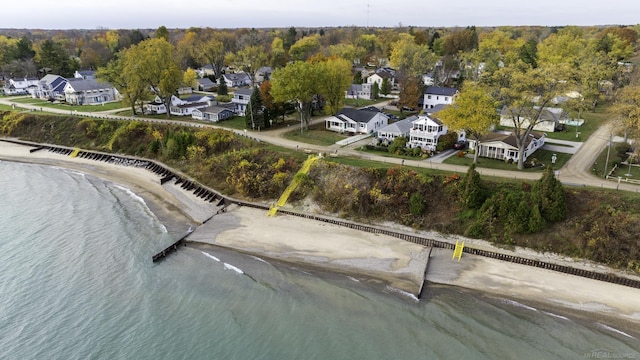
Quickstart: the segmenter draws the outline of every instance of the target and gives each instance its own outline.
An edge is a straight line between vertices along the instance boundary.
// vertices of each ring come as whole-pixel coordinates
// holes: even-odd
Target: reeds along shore
[[[357,275],[359,270],[348,266],[355,259],[377,259],[378,263],[362,260],[369,268],[360,271],[378,276],[398,277],[397,267],[407,266],[411,258],[406,252],[415,252],[415,248],[397,248],[398,244],[408,242],[373,233],[372,239],[366,240],[362,232],[354,230],[336,237],[340,227],[286,215],[268,219],[260,210],[238,207],[223,217],[216,217],[207,224],[214,228],[217,221],[233,222],[232,226],[227,224],[224,231],[211,231],[215,236],[208,236],[206,227],[201,227],[192,234],[194,242],[206,239],[215,245],[239,249],[245,252],[279,258],[287,261],[305,263],[324,262],[327,266]],[[435,249],[430,257],[426,279],[430,282],[465,287],[509,297],[589,312],[634,322],[640,322],[640,289],[570,275],[546,269],[511,263],[464,253],[460,262],[451,260],[451,249]],[[172,183],[161,185],[157,174],[140,167],[119,165],[45,151],[28,152],[33,148],[0,141],[0,159],[60,166],[91,174],[127,186],[144,198],[161,220],[180,222],[179,218],[201,223],[217,211],[217,207]],[[518,249],[512,255],[538,259],[570,266],[613,272],[600,266]],[[495,250],[490,244],[481,241],[467,240],[476,248]],[[453,240],[430,232],[429,237],[448,242]],[[422,279],[424,269],[408,271],[414,276],[417,272]],[[393,255],[394,248],[400,255]]]

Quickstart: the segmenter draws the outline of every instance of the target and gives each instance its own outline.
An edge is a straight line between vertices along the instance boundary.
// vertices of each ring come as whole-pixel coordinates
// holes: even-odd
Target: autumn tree
[[[293,61],[304,61],[319,51],[320,47],[319,35],[317,34],[304,37],[293,44],[289,50],[289,55]]]
[[[406,76],[401,79],[401,87],[398,102],[398,106],[402,112],[404,107],[413,108],[413,109],[417,108],[420,98],[424,96],[424,85],[422,81],[422,77],[418,76]]]
[[[169,32],[165,25],[163,25],[159,27],[158,28],[156,31],[155,37],[159,39],[163,39],[168,42],[170,41],[169,36]]]
[[[128,49],[125,54],[123,68],[123,76],[128,79],[136,83],[140,83],[149,87],[154,94],[158,96],[165,105],[167,109],[167,117],[171,117],[169,112],[171,98],[182,84],[183,76],[174,53],[174,47],[163,38],[153,38],[142,42]]]
[[[200,36],[196,44],[198,59],[201,63],[211,65],[214,71],[216,78],[220,78],[224,67],[225,58],[227,53],[231,51],[218,33],[212,32],[214,31],[210,29]]]
[[[400,39],[394,43],[391,52],[390,60],[391,66],[401,73],[408,76],[416,76],[426,73],[435,65],[437,58],[429,49],[426,45],[419,45],[415,43],[414,37],[409,34],[404,33],[400,35]]]
[[[625,87],[618,92],[616,99],[611,109],[611,113],[613,114],[616,127],[623,131],[626,140],[630,135],[634,137],[640,135],[640,86],[634,85]]]
[[[258,46],[246,46],[235,53],[229,53],[225,60],[228,64],[232,65],[237,69],[241,70],[250,76],[252,86],[253,84],[254,78],[253,74],[261,67],[267,64],[268,59],[264,49]]]
[[[467,136],[473,138],[476,142],[476,149],[474,157],[474,163],[477,163],[478,159],[480,140],[482,136],[490,131],[493,126],[499,121],[496,109],[496,103],[489,93],[487,88],[475,82],[466,82],[460,93],[456,98],[453,104],[438,112],[438,118],[450,129],[458,131],[463,130]]]
[[[264,120],[263,113],[263,103],[260,91],[259,91],[257,87],[253,89],[251,94],[250,99],[245,116],[246,127],[253,130],[264,128],[268,127]]]
[[[351,62],[341,58],[332,58],[319,64],[319,68],[321,81],[319,91],[323,96],[326,101],[325,113],[330,114],[335,114],[343,107],[345,100],[345,92],[348,90],[351,83]]]
[[[542,122],[541,115],[547,106],[551,103],[552,99],[566,91],[567,82],[563,79],[564,73],[553,66],[533,68],[519,59],[514,65],[502,67],[491,76],[481,78],[482,82],[489,87],[491,93],[498,105],[503,107],[503,115],[507,117],[514,134],[519,153],[518,160],[518,169],[524,169],[524,152],[533,129]]]
[[[300,114],[301,124],[301,131],[307,130],[309,125],[314,97],[320,92],[320,63],[316,63],[298,61],[288,64],[283,68],[275,70],[272,75],[271,84],[272,84],[271,91],[274,101],[279,102],[287,102],[291,101],[295,102],[296,108]]]
[[[146,83],[142,82],[139,78],[126,76],[124,70],[127,48],[119,52],[114,59],[105,66],[100,68],[96,71],[96,75],[99,80],[106,81],[116,88],[123,98],[123,104],[130,106],[133,114],[137,114],[136,105],[139,106],[140,113],[143,113],[144,101],[149,99],[150,95],[150,91]]]
[[[282,67],[286,65],[286,52],[284,48],[284,43],[281,38],[275,37],[271,44],[271,56],[270,61],[271,67],[276,68]]]

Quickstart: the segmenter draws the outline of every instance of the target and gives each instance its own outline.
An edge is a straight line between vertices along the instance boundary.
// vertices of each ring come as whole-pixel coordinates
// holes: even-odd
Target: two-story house
[[[413,121],[418,119],[418,117],[414,115],[381,128],[376,131],[376,136],[379,141],[384,144],[389,144],[399,137],[404,137],[409,139],[411,130],[413,126]]]
[[[45,100],[65,100],[65,96],[64,89],[68,81],[68,80],[58,75],[52,74],[48,74],[41,78],[38,83],[37,87],[32,95],[33,98],[37,98]]]
[[[67,82],[64,88],[65,101],[70,104],[79,105],[96,105],[116,101],[117,91],[113,86],[105,82],[99,82],[94,79],[89,79],[75,78],[68,81]]]
[[[38,86],[39,79],[35,78],[19,78],[15,79],[10,79],[6,80],[3,89],[2,87],[2,92],[7,95],[22,95],[33,94]]]
[[[435,152],[439,137],[446,134],[448,130],[439,119],[422,114],[417,117],[417,119],[412,121],[412,127],[409,136],[409,140],[406,146],[413,148],[418,147]]]
[[[448,105],[453,103],[458,93],[459,93],[457,89],[453,88],[431,86],[427,86],[424,93],[423,105],[423,109],[427,110],[433,108],[437,105]]]
[[[253,89],[239,89],[234,92],[232,100],[235,109],[235,113],[240,116],[244,116],[248,105],[250,101],[250,99]]]
[[[249,86],[252,84],[252,79],[247,73],[242,72],[240,73],[226,73],[221,76],[219,81],[224,81],[227,87],[232,88],[236,88],[240,87]]]
[[[352,84],[349,90],[346,91],[345,97],[348,99],[365,99],[369,100],[373,99],[373,92],[372,88],[374,84],[363,83],[365,84]]]

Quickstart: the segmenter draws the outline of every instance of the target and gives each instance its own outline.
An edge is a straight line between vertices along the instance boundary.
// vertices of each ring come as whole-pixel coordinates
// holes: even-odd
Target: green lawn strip
[[[322,125],[311,126],[309,129],[302,132],[299,130],[294,130],[284,134],[284,138],[291,140],[313,145],[326,146],[332,145],[339,141],[347,138],[348,136],[331,131],[325,130],[322,123]]]
[[[29,97],[25,98],[17,98],[13,99],[9,98],[6,99],[16,103],[26,104],[30,104],[44,102],[43,100],[31,98],[32,97]]]
[[[537,159],[537,161],[547,165],[552,166],[557,169],[563,166],[571,158],[572,154],[558,153],[551,151],[539,149],[535,153],[528,157],[528,160]],[[517,170],[517,162],[509,163],[502,160],[479,157],[477,167],[504,170]],[[470,166],[474,160],[470,153],[469,156],[460,157],[456,155],[449,157],[443,161],[443,163],[457,165]],[[534,168],[526,168],[522,171],[542,171],[543,167],[536,167]],[[556,160],[555,164],[552,164],[552,156],[556,153]]]

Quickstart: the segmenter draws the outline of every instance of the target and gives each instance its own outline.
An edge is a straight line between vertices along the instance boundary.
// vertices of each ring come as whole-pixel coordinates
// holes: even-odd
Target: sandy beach
[[[156,174],[141,168],[128,167],[52,153],[45,150],[29,153],[30,147],[0,141],[0,160],[5,160],[64,167],[99,177],[126,186],[144,199],[149,207],[171,232],[183,234],[189,226],[199,226],[187,239],[193,242],[212,244],[241,252],[288,262],[304,264],[322,269],[380,282],[416,295],[422,284],[425,267],[427,267],[427,280],[432,283],[463,287],[510,298],[583,312],[593,315],[640,323],[640,290],[542,269],[465,254],[459,262],[451,259],[451,250],[433,249],[429,258],[429,249],[388,236],[367,233],[287,215],[268,217],[265,211],[232,205],[227,212],[214,216],[205,225],[199,225],[217,212],[217,207],[183,190],[171,182],[161,185]],[[615,272],[602,266],[551,255],[516,249],[514,254],[573,266]],[[468,239],[467,245],[490,250],[496,250],[487,242]],[[425,231],[421,235],[455,242],[455,238]]]

